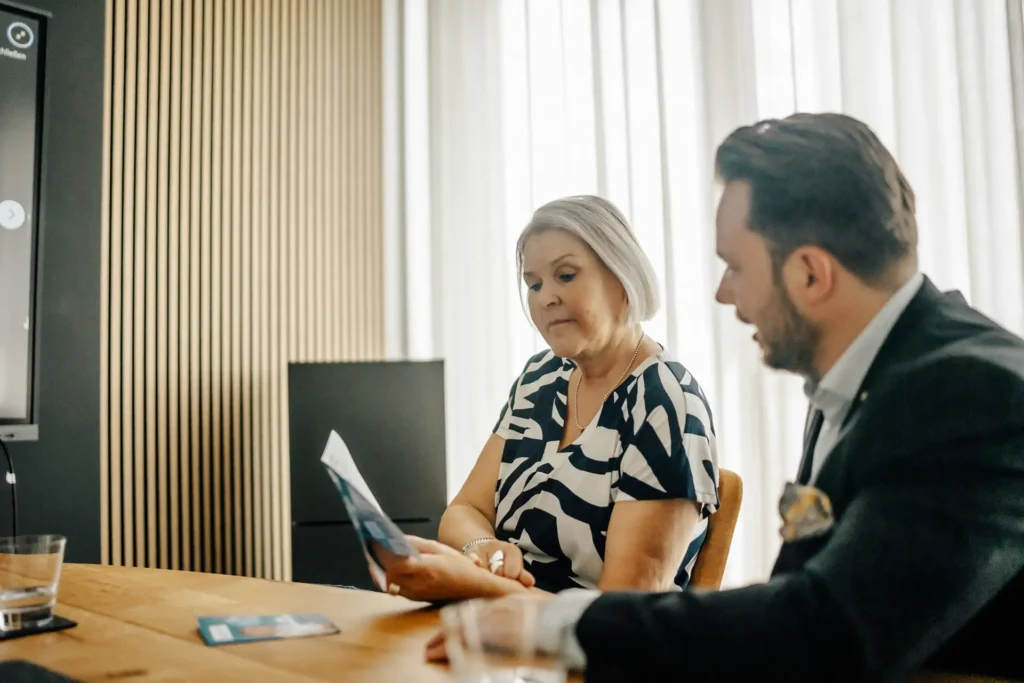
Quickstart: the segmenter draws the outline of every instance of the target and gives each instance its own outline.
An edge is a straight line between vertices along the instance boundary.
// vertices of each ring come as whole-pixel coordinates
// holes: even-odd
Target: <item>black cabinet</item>
[[[434,539],[447,499],[446,483],[443,366],[442,361],[395,361],[391,362],[291,363],[288,373],[292,540],[292,573],[293,581],[373,587],[359,543],[343,504],[320,459],[331,430],[337,431],[348,447],[361,474],[382,508],[406,533]]]

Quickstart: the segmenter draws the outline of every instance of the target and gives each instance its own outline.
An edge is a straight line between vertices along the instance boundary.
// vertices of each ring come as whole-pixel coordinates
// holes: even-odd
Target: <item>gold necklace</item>
[[[642,333],[639,341],[634,351],[630,361],[619,378],[612,387],[606,394],[600,405],[602,407],[614,389],[618,387],[631,369],[645,338],[645,333]],[[574,419],[578,430],[581,434],[584,429],[580,424],[578,414],[578,397],[580,386],[583,380],[582,370],[580,373],[580,379],[577,384],[574,394]]]

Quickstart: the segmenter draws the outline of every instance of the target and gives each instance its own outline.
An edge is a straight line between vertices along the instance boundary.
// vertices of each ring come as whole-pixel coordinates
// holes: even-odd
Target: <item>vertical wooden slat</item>
[[[369,142],[370,148],[370,165],[373,170],[368,176],[368,193],[371,207],[370,218],[367,225],[380,226],[380,229],[369,231],[371,248],[368,257],[375,267],[370,273],[367,281],[382,283],[379,287],[368,289],[372,304],[372,330],[365,358],[375,358],[385,346],[384,327],[385,323],[384,284],[385,280],[384,265],[384,192],[383,179],[385,172],[382,149],[382,141],[384,136],[383,85],[383,34],[381,30],[367,32],[371,42],[368,50],[370,61],[369,73],[372,84],[367,94],[371,109]],[[376,27],[383,26],[382,2],[371,2],[371,15],[367,24]]]
[[[256,203],[254,244],[255,248],[255,277],[253,307],[254,323],[253,432],[253,546],[252,575],[264,577],[263,562],[264,528],[262,524],[263,496],[263,460],[268,441],[266,437],[269,426],[267,371],[268,293],[269,278],[266,243],[269,208],[270,204],[267,189],[267,158],[270,121],[267,115],[269,108],[268,97],[269,71],[265,70],[267,37],[263,31],[270,9],[268,0],[256,0],[253,27],[253,42],[256,47],[253,51],[254,97],[254,185],[253,196]]]
[[[190,408],[190,449],[192,488],[192,535],[191,550],[194,554],[192,567],[209,571],[208,559],[209,517],[202,514],[201,510],[208,509],[209,501],[205,496],[206,454],[206,433],[209,422],[206,411],[204,372],[202,360],[203,312],[201,289],[204,283],[203,253],[208,253],[208,248],[203,249],[205,228],[203,182],[209,175],[203,131],[208,129],[205,113],[208,103],[208,61],[206,0],[193,0],[192,24],[193,28],[192,107],[190,200],[191,210],[190,229],[189,342]]]
[[[133,256],[134,286],[133,364],[132,369],[134,407],[133,412],[134,496],[135,528],[138,535],[135,540],[135,564],[145,567],[146,557],[146,421],[146,362],[145,313],[147,280],[145,271],[146,259],[147,177],[149,78],[149,0],[138,0],[138,55],[135,159],[137,179],[135,186],[135,210],[132,227],[135,237],[135,248]]]
[[[218,261],[220,270],[214,281],[219,284],[220,290],[215,299],[220,308],[218,317],[220,336],[214,347],[215,356],[221,364],[215,375],[216,396],[220,404],[220,451],[215,458],[215,463],[219,468],[220,477],[217,488],[221,497],[218,508],[221,519],[217,529],[222,530],[221,549],[217,554],[221,559],[220,572],[232,573],[230,558],[234,532],[234,524],[230,483],[232,478],[231,441],[231,379],[233,371],[231,361],[231,335],[232,279],[231,246],[235,224],[231,192],[233,173],[232,163],[234,138],[232,129],[234,69],[233,62],[233,0],[221,0],[218,10],[224,12],[218,33],[221,37],[221,102],[218,108],[221,130],[217,137],[221,153],[221,202],[220,234],[217,242],[220,254]]]
[[[232,312],[233,282],[232,245],[237,219],[233,213],[234,205],[232,195],[235,138],[232,130],[234,75],[234,24],[233,20],[234,0],[222,0],[223,19],[219,33],[223,36],[222,51],[222,98],[219,110],[222,129],[218,138],[221,142],[222,162],[220,240],[220,272],[215,281],[221,283],[221,290],[216,300],[220,302],[220,338],[214,349],[221,365],[215,376],[220,384],[216,394],[220,402],[221,428],[221,451],[215,460],[221,466],[219,488],[221,499],[222,520],[219,527],[224,530],[220,554],[222,558],[220,572],[233,573],[230,561],[234,532],[231,482],[233,477],[231,453],[232,429],[231,417],[232,409]]]
[[[309,291],[308,284],[310,229],[308,191],[308,161],[309,153],[308,114],[311,108],[307,104],[309,95],[308,86],[311,75],[307,61],[307,54],[309,46],[308,15],[309,0],[292,4],[294,20],[291,25],[294,46],[293,75],[296,88],[294,99],[295,128],[296,128],[294,165],[295,179],[293,202],[297,217],[292,245],[294,249],[294,280],[295,286],[294,303],[296,310],[296,344],[290,351],[289,360],[305,361],[309,359],[307,329],[310,323],[308,312]]]
[[[242,26],[242,72],[247,75],[239,106],[246,112],[242,119],[242,140],[243,150],[241,162],[244,176],[241,183],[242,213],[240,319],[241,351],[239,374],[241,401],[241,442],[236,454],[241,456],[242,464],[240,538],[236,546],[238,573],[253,577],[252,546],[252,432],[252,377],[255,370],[252,360],[253,319],[252,310],[253,251],[252,245],[255,228],[253,221],[253,150],[252,124],[256,113],[253,92],[254,80],[252,54],[253,0],[245,0],[238,12]]]
[[[99,431],[100,477],[100,519],[101,563],[107,565],[110,561],[110,439],[109,380],[110,366],[109,359],[110,337],[110,278],[101,277],[100,312],[100,387],[99,406],[100,410]],[[103,227],[109,225],[111,213],[111,158],[112,132],[111,127],[113,70],[107,67],[104,74],[104,99],[103,120],[104,132],[102,158],[102,180],[101,219]],[[104,64],[112,64],[114,35],[113,16],[113,5],[108,2],[105,6],[104,21],[105,25]],[[107,274],[110,269],[110,232],[104,228],[101,232],[101,273]]]
[[[168,326],[167,330],[168,352],[167,384],[168,388],[168,450],[166,455],[170,479],[169,509],[169,568],[181,569],[182,522],[180,498],[185,483],[183,462],[184,450],[179,450],[179,439],[183,413],[180,409],[179,329],[181,276],[179,250],[181,243],[180,235],[182,180],[181,147],[186,117],[182,116],[183,106],[183,78],[184,66],[182,46],[182,1],[171,0],[170,105],[168,123],[169,129],[168,212]]]
[[[315,239],[312,255],[315,260],[310,288],[313,310],[314,325],[309,331],[314,335],[313,360],[324,361],[323,336],[325,319],[323,287],[318,284],[324,281],[324,232],[327,228],[323,210],[324,203],[323,132],[323,115],[324,71],[321,51],[323,24],[323,0],[316,0],[311,4],[310,12],[313,17],[310,27],[311,38],[309,59],[311,63],[313,92],[308,104],[312,115],[311,148],[313,155],[312,164],[314,181],[311,185],[313,193],[312,204],[316,214],[312,223]]]
[[[346,169],[346,180],[344,187],[346,212],[342,222],[345,238],[345,272],[351,274],[346,279],[343,292],[344,310],[344,323],[346,331],[346,358],[356,358],[354,351],[358,330],[357,310],[354,304],[356,296],[352,283],[357,280],[358,256],[357,249],[358,245],[356,232],[350,228],[355,224],[355,188],[357,181],[357,172],[355,162],[357,152],[355,145],[358,137],[353,134],[357,123],[355,116],[355,107],[346,105],[343,109],[344,120],[342,127],[345,139],[343,150],[343,157]],[[342,39],[345,89],[345,102],[349,103],[354,102],[357,95],[354,86],[354,69],[355,43],[357,29],[354,2],[343,3],[345,8]]]
[[[312,360],[323,361],[324,297],[323,288],[318,284],[324,282],[324,232],[326,228],[323,215],[324,193],[323,143],[324,139],[322,124],[324,83],[323,78],[324,69],[321,51],[323,24],[323,3],[319,0],[313,0],[310,4],[309,40],[309,53],[307,58],[310,64],[312,91],[309,106],[312,126],[310,132],[312,157],[311,161],[313,182],[311,186],[313,213],[313,246],[311,254],[314,260],[310,284],[313,324],[309,332],[313,334]]]
[[[138,311],[145,324],[136,340],[140,345],[138,358],[143,359],[142,370],[137,380],[143,389],[142,432],[145,476],[139,480],[144,489],[146,534],[139,544],[146,549],[145,557],[139,561],[145,566],[154,566],[157,560],[156,545],[157,527],[156,488],[156,288],[158,277],[156,270],[157,230],[157,166],[159,71],[159,4],[149,0],[144,6],[148,21],[141,26],[148,26],[146,105],[145,129],[147,142],[145,152],[146,178],[144,204],[145,208],[144,221],[136,226],[140,235],[145,233],[145,250],[142,259],[136,261],[144,279],[145,299],[136,301],[143,307]]]
[[[338,303],[335,294],[338,282],[341,277],[339,258],[339,224],[337,218],[338,196],[337,187],[338,183],[336,146],[337,116],[338,109],[336,97],[338,76],[334,57],[334,28],[337,24],[337,3],[327,1],[324,21],[325,33],[321,58],[325,75],[325,96],[323,101],[326,117],[324,132],[326,200],[325,219],[328,225],[327,261],[327,272],[323,286],[327,301],[326,320],[330,322],[327,326],[327,358],[334,359],[339,358],[338,327],[336,322],[340,316],[337,311]]]
[[[299,75],[297,54],[298,46],[293,35],[298,18],[298,3],[288,2],[285,8],[286,23],[281,28],[285,43],[282,52],[287,68],[284,72],[284,91],[287,105],[283,113],[283,125],[287,134],[287,157],[286,182],[281,188],[285,193],[286,215],[293,215],[297,218],[292,224],[283,226],[287,235],[286,250],[288,260],[286,268],[288,300],[287,304],[288,328],[288,341],[285,349],[285,359],[297,359],[299,319],[296,247],[297,240],[296,233],[301,228],[302,218],[298,214],[296,194],[299,139],[297,135],[298,93]]]
[[[224,508],[222,501],[222,471],[223,457],[222,440],[223,417],[222,408],[223,384],[221,356],[222,352],[222,247],[225,231],[223,210],[224,142],[223,132],[224,86],[224,0],[216,0],[213,4],[213,22],[212,143],[211,176],[212,182],[210,236],[210,308],[211,344],[209,348],[211,412],[211,431],[212,447],[210,458],[212,472],[211,491],[211,508],[213,543],[213,572],[223,573]]]
[[[359,231],[351,228],[361,222],[361,199],[360,194],[362,174],[355,169],[361,169],[362,161],[362,145],[361,136],[350,134],[350,155],[347,161],[353,165],[350,198],[352,208],[346,228],[351,235],[351,255],[353,280],[349,284],[350,315],[347,321],[351,328],[352,342],[350,352],[351,358],[362,358],[360,332],[363,323],[361,316],[362,305],[359,288],[351,285],[362,277],[363,266],[362,259],[362,240]],[[360,1],[356,0],[351,3],[351,17],[349,57],[349,86],[351,94],[351,131],[356,131],[361,124],[361,112],[356,100],[361,96],[361,82],[359,52],[360,42],[360,32],[357,27],[360,16]]]
[[[376,107],[377,103],[370,100],[377,91],[373,70],[376,66],[373,51],[379,48],[379,36],[363,32],[364,43],[361,54],[363,60],[363,96],[359,103],[364,111],[364,125],[367,132],[372,132],[379,122],[374,119],[378,114]],[[378,184],[372,179],[380,173],[374,162],[377,155],[374,150],[371,135],[364,135],[364,158],[367,171],[363,179],[364,217],[365,225],[376,219],[375,208],[377,201],[374,189]],[[363,358],[368,358],[374,345],[376,324],[376,297],[372,295],[364,296],[365,323],[366,327],[363,336]],[[375,253],[374,235],[369,231],[361,231],[364,235],[364,257],[367,267],[364,277],[367,282],[376,276],[377,272]],[[364,25],[374,24],[373,17],[379,3],[375,1],[364,2]]]
[[[183,461],[183,491],[188,494],[183,506],[183,567],[197,569],[201,567],[197,551],[200,539],[199,514],[200,497],[199,486],[200,401],[198,356],[199,334],[197,297],[199,273],[198,251],[200,220],[199,203],[200,135],[197,129],[200,122],[202,77],[201,70],[201,10],[197,12],[195,0],[183,0],[183,92],[182,183],[184,187],[182,245],[181,347],[180,355],[183,360],[182,380],[185,388],[182,399],[182,435]]]
[[[306,322],[300,328],[300,333],[304,338],[304,352],[301,358],[307,361],[316,361],[316,340],[318,325],[316,312],[318,296],[315,290],[315,283],[319,276],[317,258],[317,247],[319,222],[316,200],[316,134],[315,127],[317,68],[315,61],[316,27],[315,21],[316,0],[308,0],[302,6],[305,15],[299,26],[302,37],[302,72],[307,75],[304,79],[305,91],[300,98],[303,105],[303,139],[304,157],[300,166],[305,170],[305,195],[302,200],[307,208],[305,231],[301,236],[303,244],[303,272],[301,302]]]
[[[125,166],[124,193],[122,280],[123,284],[122,373],[123,462],[124,530],[125,540],[124,561],[127,566],[136,565],[135,550],[134,450],[135,444],[133,432],[134,396],[133,365],[134,296],[135,284],[134,268],[135,232],[135,168],[137,74],[139,66],[137,33],[138,29],[137,0],[127,0],[127,36],[125,114],[126,141],[124,155]]]
[[[273,515],[275,477],[274,470],[280,430],[278,424],[280,387],[278,370],[284,356],[281,349],[286,346],[288,333],[282,329],[286,320],[280,313],[287,296],[282,290],[285,282],[283,248],[287,232],[284,221],[283,200],[286,188],[284,141],[285,129],[282,123],[284,111],[283,103],[286,54],[285,31],[281,29],[284,12],[280,0],[269,0],[273,6],[272,18],[265,26],[265,32],[271,36],[272,47],[269,53],[277,58],[268,60],[272,74],[270,99],[271,107],[271,146],[270,171],[268,191],[271,221],[268,225],[268,247],[271,258],[267,275],[270,280],[270,322],[268,327],[270,342],[270,354],[268,360],[268,371],[270,392],[268,396],[267,419],[270,442],[265,446],[263,487],[264,493],[263,534],[264,538],[264,573],[274,576],[273,561],[275,553]]]
[[[383,181],[384,170],[380,142],[383,138],[383,105],[382,90],[383,56],[382,31],[368,35],[367,53],[369,86],[366,94],[368,101],[368,140],[378,140],[376,148],[372,142],[368,143],[368,165],[371,171],[367,176],[368,225],[383,225]],[[383,327],[384,323],[384,299],[382,288],[370,293],[369,311],[370,329],[367,338],[366,358],[373,357],[375,349],[384,345]],[[384,257],[383,230],[368,231],[368,261],[372,265],[366,280],[384,282]],[[368,25],[382,26],[382,3],[371,1],[367,21]]]
[[[152,10],[157,16],[160,35],[159,67],[160,71],[159,110],[157,121],[157,156],[151,163],[157,163],[157,268],[156,354],[156,407],[157,493],[149,499],[156,504],[159,523],[151,545],[158,560],[150,559],[150,567],[159,561],[159,566],[166,567],[169,558],[167,509],[169,488],[167,474],[167,348],[168,337],[167,310],[168,183],[170,132],[168,117],[170,112],[171,64],[171,13],[170,0],[155,0]],[[149,353],[155,352],[151,345]]]
[[[310,361],[315,359],[313,353],[316,323],[313,316],[314,304],[310,279],[315,276],[315,206],[311,203],[314,162],[312,119],[315,76],[315,68],[309,59],[314,39],[312,19],[315,0],[307,0],[303,3],[299,3],[300,17],[297,27],[299,50],[299,66],[301,90],[299,96],[300,127],[299,134],[301,143],[299,160],[300,194],[299,200],[305,212],[305,219],[299,234],[300,284],[299,293],[300,319],[299,335],[300,339],[300,352],[296,360]]]
[[[336,24],[340,39],[334,41],[334,52],[333,59],[338,69],[337,77],[338,87],[337,106],[338,132],[337,149],[339,174],[337,191],[340,197],[340,207],[338,219],[341,245],[338,254],[341,269],[346,275],[337,282],[336,298],[339,311],[337,322],[342,347],[345,351],[343,358],[348,360],[351,347],[351,312],[349,307],[347,282],[351,279],[351,231],[347,229],[350,210],[349,191],[351,180],[350,166],[346,163],[349,153],[350,107],[343,105],[350,101],[348,65],[350,61],[348,57],[350,36],[349,29],[351,22],[351,3],[339,3],[338,8],[339,17]]]
[[[100,502],[106,506],[109,500],[110,516],[111,546],[107,555],[111,564],[119,565],[123,564],[122,460],[122,359],[120,351],[122,347],[122,290],[123,238],[125,114],[126,28],[125,3],[108,3],[108,8],[113,7],[113,27],[109,34],[113,44],[113,60],[108,70],[112,73],[111,126],[111,149],[109,229],[110,243],[109,275],[101,279],[111,282],[108,300],[110,327],[108,346],[103,353],[108,360],[108,371],[103,377],[109,384],[109,441],[110,483],[107,497]]]
[[[236,575],[242,572],[244,520],[242,512],[243,477],[241,463],[244,445],[242,437],[242,390],[241,386],[242,368],[242,275],[249,265],[247,260],[243,261],[242,238],[251,228],[242,210],[243,168],[242,164],[243,124],[243,80],[251,75],[244,69],[243,54],[243,0],[234,0],[232,18],[232,69],[235,73],[232,91],[232,122],[231,199],[232,203],[231,250],[231,386],[231,454],[232,522],[228,526],[232,536],[230,571]]]
[[[213,66],[214,16],[217,0],[203,0],[203,99],[202,126],[202,215],[201,238],[201,289],[200,293],[202,310],[201,322],[202,406],[202,440],[201,445],[203,510],[207,511],[203,516],[203,569],[208,572],[213,570],[213,504],[211,479],[212,465],[212,433],[213,429],[211,339],[212,322],[211,305],[211,246],[213,229],[211,223],[213,181],[211,138],[213,131]]]
[[[372,121],[373,103],[368,100],[373,94],[372,80],[374,76],[369,72],[372,62],[372,56],[369,52],[377,37],[361,31],[361,43],[359,51],[361,84],[362,84],[358,105],[362,113],[362,130],[369,131],[374,126]],[[365,134],[362,139],[362,153],[363,167],[367,171],[361,177],[360,197],[362,204],[362,221],[367,225],[372,218],[372,206],[373,202],[371,178],[373,172],[371,140]],[[362,329],[361,340],[362,349],[361,358],[367,358],[371,347],[373,323],[372,306],[374,297],[365,295],[361,299],[363,303]],[[364,265],[363,280],[369,280],[375,270],[371,250],[372,237],[368,231],[359,231],[362,239],[362,257]],[[362,10],[361,21],[368,24],[375,2],[362,1],[361,6]]]
[[[365,31],[356,31],[354,45],[355,55],[353,61],[356,82],[355,97],[353,103],[356,113],[355,126],[361,130],[365,128],[365,104],[362,99],[366,96],[365,88],[366,82],[364,50],[366,38]],[[353,323],[360,332],[356,339],[355,350],[359,358],[365,358],[365,345],[362,332],[366,330],[367,321],[366,317],[367,297],[361,295],[356,297],[357,310]],[[356,218],[354,225],[365,224],[366,212],[365,181],[367,173],[354,174],[357,182],[355,190]],[[357,277],[360,282],[365,278],[367,265],[365,255],[366,248],[364,231],[352,230],[356,237]],[[366,139],[361,135],[357,141],[357,152],[354,158],[360,169],[366,169]],[[356,12],[355,23],[358,27],[364,19],[367,3],[361,0],[354,3]]]
[[[282,284],[286,287],[287,299],[281,302],[285,309],[281,318],[288,320],[287,342],[282,343],[281,354],[274,370],[276,381],[275,402],[278,439],[272,457],[271,484],[272,506],[272,570],[275,576],[280,575],[282,567],[281,557],[284,551],[280,536],[282,521],[282,489],[281,480],[282,460],[287,450],[286,403],[286,362],[298,358],[298,327],[297,232],[300,228],[301,218],[290,225],[283,223],[283,243],[286,259],[283,265]],[[282,28],[283,43],[282,52],[286,68],[282,70],[282,83],[287,105],[283,108],[282,125],[286,131],[287,149],[286,181],[282,184],[284,207],[281,218],[297,215],[297,173],[299,140],[297,136],[298,110],[297,104],[299,75],[298,66],[298,42],[297,37],[298,5],[290,2],[281,10],[287,21]]]

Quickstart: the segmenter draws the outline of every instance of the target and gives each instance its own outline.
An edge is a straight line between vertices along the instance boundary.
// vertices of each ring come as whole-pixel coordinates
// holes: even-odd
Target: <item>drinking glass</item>
[[[9,631],[44,626],[52,619],[66,542],[66,538],[58,535],[20,535],[22,536],[0,538],[0,631]]]
[[[464,683],[566,683],[567,671],[556,655],[542,651],[537,638],[541,605],[536,600],[522,599],[485,600],[479,599],[452,604],[442,609],[441,615],[449,661],[456,678]]]

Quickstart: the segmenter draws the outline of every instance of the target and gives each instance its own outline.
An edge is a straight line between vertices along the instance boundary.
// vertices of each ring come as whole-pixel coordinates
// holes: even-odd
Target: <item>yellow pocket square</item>
[[[783,541],[790,542],[824,534],[833,526],[834,520],[831,502],[827,494],[813,487],[787,483],[779,502],[779,509],[782,520],[780,531]]]

